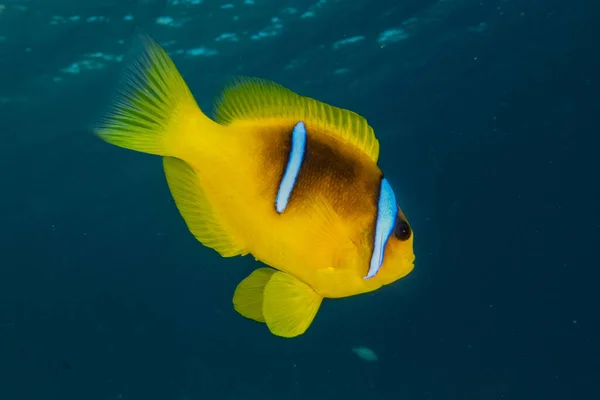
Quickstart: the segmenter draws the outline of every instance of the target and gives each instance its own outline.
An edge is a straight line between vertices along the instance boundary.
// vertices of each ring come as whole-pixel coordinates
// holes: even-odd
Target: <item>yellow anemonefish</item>
[[[226,89],[217,105],[214,121],[203,113],[173,62],[161,46],[148,37],[143,37],[141,55],[129,69],[126,88],[95,133],[106,142],[128,149],[161,156],[168,185],[180,213],[193,235],[204,245],[215,250],[223,257],[250,254],[272,268],[258,268],[237,286],[233,298],[234,309],[247,318],[265,323],[273,334],[284,337],[294,337],[303,334],[312,322],[324,298],[340,298],[372,291],[403,277],[413,269],[413,233],[389,183],[377,165],[379,143],[367,121],[357,114],[302,96],[274,83],[258,79],[242,79]]]

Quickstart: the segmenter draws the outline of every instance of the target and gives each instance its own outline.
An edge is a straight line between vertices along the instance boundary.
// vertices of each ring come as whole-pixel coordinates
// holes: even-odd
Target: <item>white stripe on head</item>
[[[373,251],[370,263],[369,271],[364,279],[366,280],[370,279],[376,275],[383,264],[385,249],[387,243],[393,231],[398,211],[396,199],[394,192],[386,178],[382,178],[378,203]]]

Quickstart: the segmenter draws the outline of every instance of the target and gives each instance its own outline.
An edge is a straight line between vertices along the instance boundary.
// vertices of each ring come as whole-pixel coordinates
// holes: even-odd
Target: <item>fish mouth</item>
[[[403,262],[404,260],[404,263],[409,272],[413,270],[414,268],[414,263],[416,256],[413,254],[409,256],[405,256]]]

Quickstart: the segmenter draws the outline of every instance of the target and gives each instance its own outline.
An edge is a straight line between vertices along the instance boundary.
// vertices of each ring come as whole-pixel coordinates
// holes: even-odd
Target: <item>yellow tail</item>
[[[113,104],[108,114],[94,133],[107,142],[117,146],[141,152],[163,156],[180,157],[182,149],[187,148],[190,142],[196,142],[201,131],[219,126],[201,111],[184,80],[166,51],[156,42],[148,36],[142,36],[140,40],[141,44],[141,54],[129,67],[125,81],[125,88],[121,90],[119,99]]]

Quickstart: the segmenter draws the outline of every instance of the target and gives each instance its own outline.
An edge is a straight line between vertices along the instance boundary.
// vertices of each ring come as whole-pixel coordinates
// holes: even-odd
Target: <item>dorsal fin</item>
[[[256,120],[274,118],[285,120],[289,120],[292,125],[302,120],[308,127],[316,127],[320,128],[329,135],[345,143],[351,144],[369,156],[373,161],[377,162],[379,151],[379,143],[376,138],[373,130],[364,117],[351,111],[332,106],[308,97],[302,96],[280,85],[270,81],[257,78],[239,78],[230,85],[224,91],[216,106],[215,113],[216,121],[225,125],[242,120]]]

